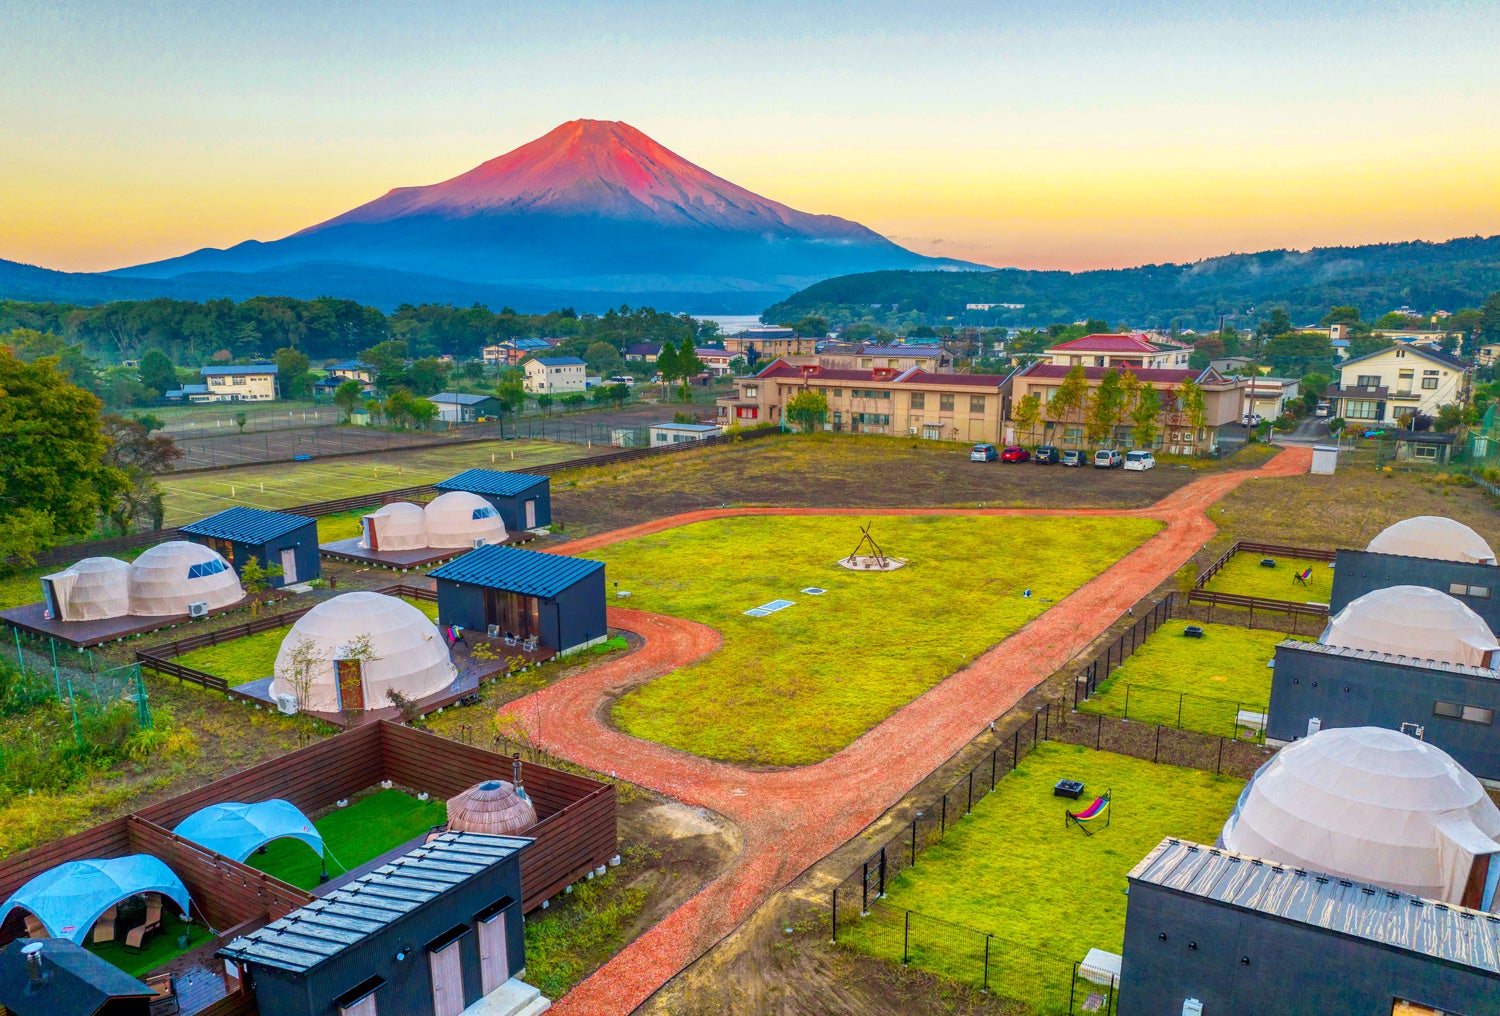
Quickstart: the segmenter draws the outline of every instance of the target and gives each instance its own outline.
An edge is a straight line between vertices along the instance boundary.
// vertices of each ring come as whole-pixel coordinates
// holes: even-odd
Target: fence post
[[[56,642],[54,638],[49,637],[57,696],[60,703],[61,697],[61,682],[56,650]]]
[[[990,946],[992,935],[986,933],[985,938],[984,973],[982,990],[983,994],[988,992],[988,970],[990,955]]]
[[[867,916],[869,912],[868,905],[868,869],[869,863],[867,859],[863,864],[862,869],[861,892],[861,916]]]
[[[968,796],[965,813],[966,816],[970,814],[972,810],[973,784],[973,769],[968,775]]]
[[[1040,709],[1034,711],[1033,720],[1033,747],[1038,743],[1038,731],[1040,719]]]
[[[1043,740],[1050,740],[1050,718],[1051,704],[1049,701],[1046,705],[1045,718],[1043,726]]]
[[[945,792],[942,797],[941,819],[940,828],[940,836],[945,836],[946,826],[947,797]]]
[[[912,819],[911,834],[911,867],[915,867],[915,863],[917,854],[916,844],[917,836],[917,828],[918,818]]]
[[[1219,737],[1218,751],[1216,763],[1216,776],[1222,773],[1222,758],[1224,746],[1224,738]]]
[[[1124,704],[1124,718],[1128,720],[1129,713],[1128,713],[1130,690],[1130,685],[1127,683],[1125,687],[1126,692]]]
[[[837,939],[837,900],[838,888],[834,887],[832,897],[832,942],[836,943]]]
[[[1185,693],[1181,692],[1179,694],[1179,707],[1177,715],[1176,727],[1181,730],[1182,722],[1182,718],[1183,702]]]
[[[910,910],[905,911],[905,925],[903,945],[903,958],[902,963],[904,967],[908,964],[909,950]]]
[[[1019,727],[1017,727],[1013,735],[1013,756],[1012,771],[1018,766],[1018,751]]]
[[[1159,760],[1159,752],[1160,738],[1162,727],[1160,724],[1156,724],[1156,729],[1155,746],[1153,756],[1153,764],[1157,763]]]
[[[998,746],[992,752],[991,783],[991,791],[995,790],[996,782],[996,774]]]
[[[880,855],[879,876],[879,890],[876,898],[885,898],[886,860],[886,848],[882,846]]]

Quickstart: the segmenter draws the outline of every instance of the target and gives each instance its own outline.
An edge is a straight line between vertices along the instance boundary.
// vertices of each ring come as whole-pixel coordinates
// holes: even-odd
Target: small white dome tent
[[[130,614],[146,616],[168,616],[188,613],[189,605],[196,602],[206,602],[210,610],[229,606],[243,600],[245,593],[233,568],[215,551],[204,545],[187,541],[169,541],[151,548],[140,555],[129,565]]]
[[[476,540],[483,540],[487,545],[503,543],[507,537],[505,527],[497,509],[480,495],[462,491],[452,491],[438,496],[425,507],[428,546],[436,548],[472,548]]]
[[[41,577],[43,596],[48,608],[56,619],[64,621],[83,621],[120,617],[130,613],[129,564],[114,557],[91,557],[75,562],[62,571]]]
[[[387,692],[393,689],[414,700],[443,692],[457,676],[447,646],[435,625],[419,609],[397,598],[368,591],[344,593],[317,605],[294,624],[279,648],[270,689],[271,695],[293,695],[304,709],[332,713],[344,708],[381,709],[391,705]],[[297,646],[304,640],[310,644],[316,657],[301,675],[297,674]],[[350,660],[351,643],[368,638],[369,658]],[[358,689],[359,701],[343,701]]]
[[[1234,852],[1453,903],[1463,903],[1475,858],[1500,852],[1500,813],[1479,782],[1441,749],[1398,731],[1371,727],[1327,729],[1291,744],[1262,766],[1247,786],[1221,834],[1222,845]],[[1496,879],[1487,878],[1482,900],[1471,899],[1467,905],[1493,908]],[[1491,876],[1500,875],[1500,858],[1491,857]]]
[[[1475,530],[1455,520],[1439,516],[1417,516],[1396,523],[1388,527],[1368,543],[1366,550],[1375,553],[1495,565],[1496,555],[1487,542]]]
[[[410,502],[393,502],[362,518],[363,536],[360,546],[366,549],[383,551],[427,548],[426,516],[422,507]]]
[[[1490,669],[1500,645],[1484,620],[1464,603],[1439,591],[1420,586],[1401,585],[1375,590],[1354,600],[1332,618],[1319,641],[1328,645]]]

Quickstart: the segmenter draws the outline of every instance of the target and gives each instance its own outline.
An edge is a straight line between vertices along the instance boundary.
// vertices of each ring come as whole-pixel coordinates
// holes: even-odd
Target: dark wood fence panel
[[[1336,560],[1336,551],[1248,541],[1235,541],[1228,549],[1198,575],[1194,585],[1194,590],[1200,590],[1238,553],[1254,553],[1330,562]]]
[[[525,834],[534,837],[534,845],[521,855],[523,911],[530,912],[591,870],[605,864],[618,853],[616,798],[614,786],[605,785],[587,799],[569,807],[540,823]]]
[[[238,990],[198,1011],[197,1016],[260,1016],[257,1004],[252,993],[242,990]]]
[[[1309,602],[1288,601],[1194,589],[1187,596],[1188,603],[1204,603],[1211,607],[1225,607],[1247,609],[1252,613],[1257,610],[1268,613],[1292,616],[1326,617],[1329,612],[1328,605]],[[1210,611],[1209,620],[1213,619]]]
[[[118,857],[131,853],[127,819],[120,818],[13,856],[0,863],[0,900],[7,898],[30,879],[65,861],[81,859]]]

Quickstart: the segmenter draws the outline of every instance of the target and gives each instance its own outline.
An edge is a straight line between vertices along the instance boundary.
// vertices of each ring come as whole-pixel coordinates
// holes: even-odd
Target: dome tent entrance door
[[[357,659],[339,659],[335,661],[341,710],[364,709],[364,699],[361,660]]]

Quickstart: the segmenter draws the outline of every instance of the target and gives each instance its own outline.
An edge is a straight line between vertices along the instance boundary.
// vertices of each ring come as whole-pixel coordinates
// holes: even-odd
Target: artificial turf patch
[[[351,870],[419,836],[446,821],[446,802],[441,800],[418,801],[414,796],[393,789],[377,791],[341,809],[336,809],[313,823],[324,840],[328,872],[332,877]],[[312,848],[298,840],[277,840],[267,846],[264,853],[252,854],[245,863],[302,889],[310,890],[319,884],[320,861]]]
[[[174,901],[163,899],[162,926],[147,939],[141,952],[128,949],[123,945],[129,928],[117,927],[117,940],[104,943],[86,943],[86,948],[133,977],[140,977],[156,969],[182,954],[208,941],[211,936],[207,928],[197,923],[185,924],[179,919]],[[185,948],[178,945],[178,936],[184,933],[190,937]]]

